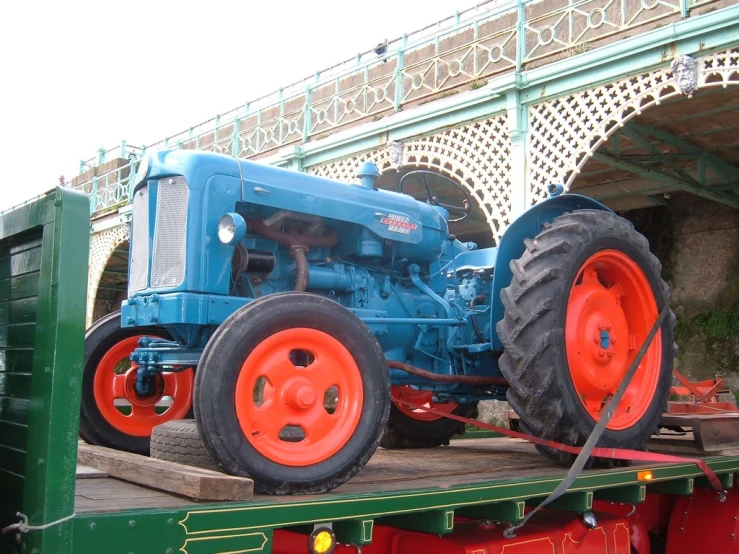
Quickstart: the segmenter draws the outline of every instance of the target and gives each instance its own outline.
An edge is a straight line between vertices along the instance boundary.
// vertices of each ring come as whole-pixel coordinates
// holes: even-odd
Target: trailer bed
[[[349,482],[329,493],[311,496],[275,496],[255,495],[252,501],[235,503],[239,505],[334,500],[383,495],[391,495],[407,491],[441,491],[459,487],[482,485],[495,488],[516,483],[557,482],[565,475],[566,469],[555,465],[540,453],[529,443],[518,439],[500,438],[454,440],[449,446],[417,450],[387,450],[379,448],[368,464]],[[76,482],[75,509],[76,514],[111,512],[149,508],[203,508],[206,504],[113,478],[79,475]],[[691,474],[699,473],[692,463],[676,465],[634,464],[628,467],[585,470],[580,479],[588,476],[592,482],[607,487],[621,481],[617,477],[625,472],[631,474],[641,468],[663,467],[667,469],[679,467]],[[739,461],[739,452],[735,452],[734,465]]]

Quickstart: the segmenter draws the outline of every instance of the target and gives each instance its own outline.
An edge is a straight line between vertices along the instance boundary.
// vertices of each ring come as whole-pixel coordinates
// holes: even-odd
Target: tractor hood
[[[248,203],[278,209],[285,209],[353,223],[366,227],[384,239],[418,245],[424,238],[424,229],[448,233],[447,211],[418,201],[408,195],[373,188],[365,179],[363,184],[350,184],[211,152],[181,150],[150,152],[140,163],[135,179],[135,191],[148,180],[180,175],[186,177],[190,189],[203,189],[210,178],[216,175],[235,177],[241,181],[241,200]]]
[[[407,195],[374,188],[369,184],[350,184],[243,160],[238,160],[242,171],[242,198],[248,203],[312,214],[330,219],[346,221],[366,227],[383,239],[416,244],[423,240],[423,228],[448,233],[448,227],[444,210],[419,202]]]

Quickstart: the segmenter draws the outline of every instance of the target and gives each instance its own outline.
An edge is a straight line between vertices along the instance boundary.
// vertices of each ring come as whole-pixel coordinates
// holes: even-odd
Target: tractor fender
[[[585,209],[612,212],[608,207],[588,197],[576,194],[564,194],[560,196],[555,196],[539,203],[529,209],[509,225],[499,241],[493,279],[491,319],[491,329],[495,330],[497,323],[504,317],[504,310],[500,297],[501,290],[509,285],[512,278],[512,271],[510,267],[510,262],[521,257],[525,250],[525,239],[532,239],[540,233],[543,225],[566,213]],[[492,342],[494,350],[502,350],[503,346],[497,335],[493,331],[492,336]]]

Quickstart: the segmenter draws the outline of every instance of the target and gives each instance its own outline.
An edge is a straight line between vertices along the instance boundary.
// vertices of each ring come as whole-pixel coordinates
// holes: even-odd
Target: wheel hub
[[[142,395],[137,389],[139,368],[135,363],[123,373],[119,372],[122,365],[128,361],[130,355],[137,346],[140,335],[123,339],[107,351],[97,365],[93,382],[93,391],[95,403],[102,417],[118,432],[137,437],[149,437],[153,427],[164,422],[185,417],[191,406],[194,374],[192,368],[177,372],[157,373],[146,378]],[[171,398],[169,405],[158,406],[165,397]]]
[[[635,354],[636,345],[643,341],[656,316],[656,303],[649,281],[636,263],[623,252],[615,250],[603,250],[590,257],[583,266],[571,289],[567,305],[565,331],[567,357],[572,383],[588,413],[597,420],[604,404],[615,394]],[[661,359],[661,342],[658,334],[608,425],[612,429],[624,429],[639,419],[651,402],[659,378]]]
[[[156,405],[164,395],[164,381],[161,374],[156,374],[145,377],[142,381],[138,381],[138,373],[139,367],[134,363],[131,368],[124,373],[124,385],[125,397],[131,404],[135,404],[139,406],[145,406]]]
[[[260,343],[246,358],[237,379],[234,397],[237,418],[246,439],[261,454],[270,460],[288,466],[298,467],[319,463],[331,457],[348,442],[357,426],[362,412],[363,386],[358,366],[348,349],[329,334],[311,328],[291,328],[275,333]],[[328,400],[333,395],[336,404],[330,408]]]
[[[287,391],[285,404],[289,407],[291,406],[298,409],[306,410],[314,406],[316,402],[316,392],[310,385],[308,382],[302,379],[293,379],[286,387]]]
[[[624,365],[627,352],[617,348],[619,334],[628,329],[626,318],[620,305],[608,291],[600,285],[587,284],[584,280],[582,287],[578,287],[571,295],[568,316],[577,318],[578,323],[574,331],[568,334],[568,341],[578,344],[576,356],[579,369],[577,381],[578,388],[588,396],[603,391],[610,392],[620,381],[626,369]],[[593,337],[592,341],[582,340],[589,336]]]

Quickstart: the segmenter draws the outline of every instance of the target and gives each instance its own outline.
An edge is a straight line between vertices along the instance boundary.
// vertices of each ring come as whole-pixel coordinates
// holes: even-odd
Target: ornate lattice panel
[[[529,177],[529,197],[531,205],[546,197],[546,185],[555,182],[564,183],[567,190],[585,162],[616,129],[648,108],[674,96],[681,95],[673,79],[672,70],[668,67],[635,76],[535,105],[530,108]],[[739,83],[739,48],[697,58],[697,83],[698,89]]]
[[[122,225],[93,234],[90,239],[90,250],[88,280],[87,307],[86,320],[87,326],[91,325],[99,284],[107,263],[115,249],[124,242],[129,240],[129,227],[126,223]]]
[[[511,188],[512,184],[510,163],[511,147],[507,132],[505,115],[470,124],[438,134],[407,142],[403,146],[403,167],[422,167],[436,170],[453,178],[468,187],[484,213],[497,242],[508,224],[511,210]],[[356,182],[355,172],[363,161],[373,161],[383,173],[391,167],[389,152],[384,149],[367,152],[332,162],[307,168],[308,173],[346,182]]]
[[[549,2],[526,2],[524,25],[525,39],[523,47],[525,51],[523,62],[527,63],[559,52],[568,51],[574,54],[589,50],[592,42],[656,21],[679,16],[681,9],[681,0],[582,0],[566,2],[555,2],[550,0]]]

